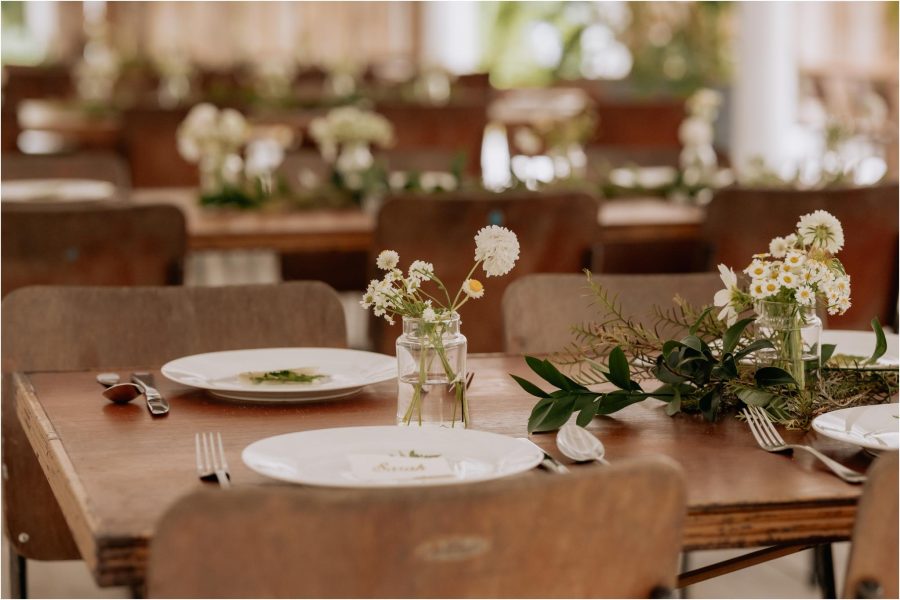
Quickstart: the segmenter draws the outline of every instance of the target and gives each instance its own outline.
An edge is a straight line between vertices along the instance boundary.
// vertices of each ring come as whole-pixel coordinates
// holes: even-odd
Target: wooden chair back
[[[320,282],[297,282],[288,284],[205,288],[171,287],[31,287],[15,291],[2,301],[3,391],[2,414],[5,525],[15,552],[28,557],[43,560],[71,559],[79,557],[60,509],[18,420],[8,374],[15,371],[40,371],[124,368],[159,365],[177,357],[205,352],[243,348],[305,346],[343,347],[347,344],[344,313],[336,292]]]
[[[160,285],[181,283],[183,262],[186,251],[186,233],[185,218],[178,208],[168,205],[129,206],[112,203],[71,205],[2,207],[2,295],[29,285]]]
[[[134,187],[186,187],[199,185],[199,173],[196,165],[188,163],[180,154],[177,147],[177,128],[186,116],[188,109],[184,108],[173,109],[137,107],[124,111],[122,120],[124,125],[123,142],[133,181]]]
[[[121,197],[126,197],[131,186],[129,170],[126,163],[117,154],[106,152],[78,152],[72,154],[46,155],[4,154],[0,163],[0,179],[5,180],[40,179],[57,179],[62,178],[89,179],[109,182],[118,188]]]
[[[601,311],[584,275],[568,274],[535,274],[523,277],[512,283],[505,292],[502,304],[504,335],[504,352],[526,354],[548,354],[562,350],[574,340],[572,326],[600,321]],[[715,292],[723,286],[718,275],[711,273],[689,274],[617,275],[596,274],[591,277],[613,297],[620,301],[624,315],[652,328],[655,324],[654,307],[666,310],[676,307],[672,300],[677,294],[696,307],[711,304]],[[687,334],[668,328],[661,328],[660,333],[678,336]]]
[[[885,452],[873,463],[868,472],[868,478],[858,505],[843,597],[848,598],[898,598],[898,561],[900,557],[898,550],[898,471],[898,452]]]
[[[846,315],[829,317],[829,326],[840,329],[868,329],[871,319],[877,316],[883,325],[894,323],[897,308],[898,272],[897,252],[898,236],[898,183],[877,186],[848,189],[804,190],[731,188],[719,191],[708,206],[705,233],[711,252],[711,270],[716,264],[724,263],[738,272],[748,265],[754,253],[767,252],[770,240],[777,236],[785,236],[793,231],[800,216],[820,209],[828,211],[842,222],[846,244],[838,256],[851,277],[852,306]]]
[[[480,268],[473,276],[485,285],[485,297],[467,303],[461,314],[464,334],[468,338],[468,352],[494,352],[502,350],[501,302],[505,288],[518,277],[537,272],[578,272],[588,265],[591,245],[599,239],[598,201],[582,193],[567,192],[551,194],[509,194],[466,193],[396,198],[387,202],[379,213],[372,250],[392,249],[398,251],[404,270],[415,258],[433,263],[437,274],[454,294],[474,264],[474,236],[483,227],[494,224],[507,227],[518,235],[521,256],[512,272],[503,277],[487,278]],[[399,323],[390,328],[383,319],[373,321],[373,338],[379,351],[392,354],[401,329]]]
[[[534,474],[475,485],[382,490],[368,489],[340,490],[275,486],[238,489],[227,494],[205,491],[183,498],[162,518],[151,543],[148,576],[148,597],[317,597],[321,598],[508,597],[648,597],[674,587],[685,512],[685,492],[680,469],[668,458],[654,457],[622,462],[610,467],[578,470],[565,477],[545,477]]]

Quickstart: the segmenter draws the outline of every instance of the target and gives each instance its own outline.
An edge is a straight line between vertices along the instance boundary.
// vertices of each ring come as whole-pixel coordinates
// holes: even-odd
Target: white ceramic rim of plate
[[[116,189],[114,184],[108,181],[92,179],[62,178],[30,179],[8,180],[0,183],[0,193],[3,201],[21,203],[45,201],[54,202],[81,202],[104,201],[114,198]]]
[[[832,439],[873,451],[887,451],[900,449],[900,445],[894,446],[867,441],[864,434],[855,431],[851,428],[851,432],[846,432],[838,426],[832,426],[831,422],[839,419],[840,424],[844,422],[846,415],[866,411],[885,411],[888,417],[896,414],[900,409],[900,405],[893,403],[852,407],[829,412],[818,416],[811,423],[812,428],[819,434]],[[900,421],[896,422],[894,430],[900,432]]]
[[[352,396],[361,391],[362,387],[354,388],[343,389],[333,392],[312,392],[305,395],[289,392],[280,394],[266,393],[255,395],[236,392],[225,392],[213,390],[204,390],[215,398],[227,401],[237,401],[245,403],[300,403],[339,399]]]
[[[250,469],[266,477],[291,483],[319,487],[344,488],[372,488],[425,487],[466,484],[497,479],[522,473],[538,466],[544,459],[544,453],[537,445],[506,435],[474,429],[455,429],[432,426],[416,427],[393,425],[378,426],[360,426],[320,429],[276,435],[258,440],[245,447],[241,454],[242,461]],[[383,433],[390,439],[391,444],[403,445],[417,443],[414,436],[427,436],[426,442],[434,442],[436,436],[451,436],[468,437],[470,442],[461,441],[458,447],[464,452],[477,444],[471,443],[473,437],[509,445],[510,451],[521,452],[522,459],[514,463],[507,463],[508,471],[493,472],[485,476],[465,478],[461,477],[433,479],[409,480],[365,481],[343,478],[338,473],[327,479],[281,475],[257,464],[253,459],[253,453],[265,454],[264,450],[267,445],[282,443],[289,438],[310,438],[308,444],[313,449],[318,449],[321,445],[316,438],[322,437],[334,444],[334,436],[348,436],[358,439],[366,434],[377,435]],[[277,462],[284,458],[270,455],[259,459]],[[303,460],[304,455],[293,450],[291,457]],[[365,449],[357,447],[349,450],[365,453]],[[412,436],[412,440],[404,441],[403,436]]]
[[[283,348],[263,348],[232,350],[203,353],[178,358],[168,362],[161,369],[162,375],[177,383],[216,392],[235,392],[261,398],[267,396],[300,398],[308,396],[321,397],[322,392],[334,392],[354,389],[358,390],[366,386],[397,378],[396,357],[367,351],[337,348],[309,347],[287,347]],[[364,358],[373,361],[375,368],[364,373],[354,372],[349,374],[359,377],[349,380],[333,380],[320,384],[281,384],[264,387],[249,383],[231,383],[212,379],[204,373],[190,370],[184,366],[184,362],[217,360],[240,357],[246,355],[251,358],[266,353],[308,353],[316,355],[320,364],[324,362],[321,357],[330,355],[335,362],[341,362],[341,358]],[[315,359],[301,357],[283,365],[273,365],[269,363],[263,366],[244,365],[244,371],[271,370],[311,366],[318,366]],[[227,371],[221,375],[233,380],[241,371]],[[312,364],[294,364],[301,361],[308,361]]]

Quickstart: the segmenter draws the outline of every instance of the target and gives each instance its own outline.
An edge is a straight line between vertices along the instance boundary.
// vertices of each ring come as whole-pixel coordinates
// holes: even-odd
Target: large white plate
[[[869,358],[875,349],[876,339],[875,334],[871,331],[833,330],[823,330],[820,340],[820,344],[836,344],[835,354],[839,354],[863,357],[864,360]],[[900,344],[900,337],[892,333],[886,333],[887,351],[878,361],[877,365],[882,366],[897,365],[900,361],[898,344]]]
[[[263,475],[288,482],[327,487],[385,487],[447,485],[496,479],[525,471],[537,466],[544,458],[542,451],[536,446],[511,437],[482,431],[423,426],[377,426],[326,429],[286,434],[263,439],[246,446],[241,455],[246,466]],[[411,451],[424,455],[439,455],[446,459],[453,472],[453,476],[414,480],[361,480],[352,474],[349,456],[355,454],[400,455]]]
[[[812,427],[818,433],[827,437],[859,446],[871,451],[900,450],[900,405],[894,403],[877,405],[847,408],[820,415],[813,420]]]
[[[77,179],[26,179],[5,181],[0,184],[0,198],[5,202],[94,202],[110,200],[115,197],[116,189],[112,183],[99,180]]]
[[[350,396],[368,385],[390,380],[397,377],[396,358],[386,355],[356,350],[328,348],[267,348],[216,352],[194,355],[173,360],[163,366],[161,371],[164,376],[175,382],[203,389],[218,397],[249,402],[291,402],[314,401]],[[293,384],[255,384],[239,379],[239,373],[250,371],[269,371],[313,366],[322,374],[330,376],[324,383]]]

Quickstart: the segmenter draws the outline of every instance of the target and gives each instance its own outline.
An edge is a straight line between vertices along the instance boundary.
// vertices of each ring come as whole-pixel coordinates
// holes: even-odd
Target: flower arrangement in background
[[[824,300],[830,315],[844,314],[850,307],[850,277],[839,260],[835,256],[844,246],[844,236],[842,226],[838,219],[823,209],[800,217],[794,233],[771,240],[768,251],[754,255],[752,261],[743,271],[751,280],[746,292],[738,286],[737,275],[725,265],[720,264],[719,268],[725,288],[716,293],[714,305],[721,308],[718,318],[730,324],[734,323],[740,313],[759,301],[790,303],[813,308],[819,299]]]
[[[375,265],[385,273],[382,279],[371,281],[360,302],[363,309],[372,309],[375,316],[394,324],[396,316],[403,319],[405,333],[398,341],[398,358],[400,385],[398,408],[398,423],[409,425],[415,420],[420,424],[428,420],[426,402],[438,402],[447,395],[452,403],[453,416],[448,420],[446,415],[437,420],[446,420],[453,425],[460,418],[464,426],[469,426],[469,413],[465,390],[465,338],[458,335],[459,309],[471,300],[481,298],[486,294],[485,286],[472,276],[480,265],[487,277],[500,277],[512,271],[519,256],[519,243],[515,233],[505,228],[493,225],[481,229],[475,236],[475,263],[454,295],[436,274],[433,264],[422,260],[413,260],[405,274],[399,267],[399,254],[392,250],[381,251]]]

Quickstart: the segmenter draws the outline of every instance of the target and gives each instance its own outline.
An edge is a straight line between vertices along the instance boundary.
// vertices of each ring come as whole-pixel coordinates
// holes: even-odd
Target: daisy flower
[[[791,272],[782,272],[778,278],[778,282],[781,286],[786,287],[791,289],[795,288],[799,284],[800,280],[798,276]]]
[[[795,298],[800,305],[807,306],[811,306],[815,304],[815,293],[813,289],[806,285],[804,285],[797,288],[795,292]]]
[[[477,299],[483,297],[485,292],[483,284],[479,281],[475,279],[468,279],[464,284],[463,289],[464,293],[470,298]]]
[[[743,272],[752,278],[755,279],[763,278],[767,276],[769,272],[769,266],[763,261],[758,259],[754,259],[749,266],[745,268]]]
[[[506,228],[494,225],[482,228],[476,235],[475,240],[476,244],[475,257],[476,262],[483,262],[483,268],[487,276],[502,276],[511,271],[519,257],[519,243],[515,233]]]
[[[383,250],[378,256],[376,260],[376,266],[382,270],[389,271],[397,267],[399,260],[399,256],[397,252],[392,250]]]
[[[766,283],[767,283],[765,279],[754,279],[750,285],[749,292],[751,296],[755,299],[763,299],[768,295],[765,289]]]
[[[806,245],[822,249],[832,254],[836,253],[841,250],[844,244],[844,236],[842,226],[838,219],[826,211],[821,209],[801,217],[797,224],[797,230],[801,240]]]
[[[789,251],[786,255],[784,259],[784,264],[789,266],[794,269],[801,267],[805,261],[805,256],[802,252],[794,251]]]

